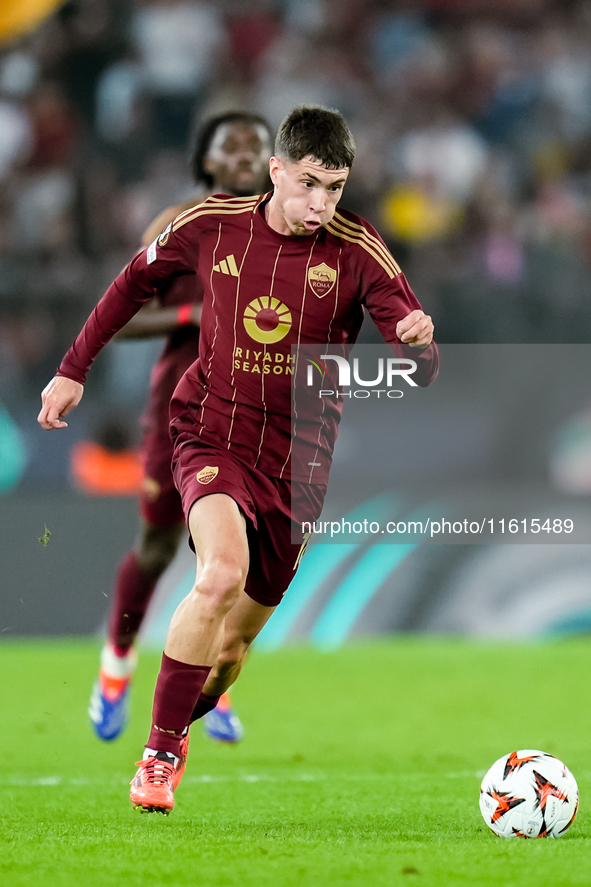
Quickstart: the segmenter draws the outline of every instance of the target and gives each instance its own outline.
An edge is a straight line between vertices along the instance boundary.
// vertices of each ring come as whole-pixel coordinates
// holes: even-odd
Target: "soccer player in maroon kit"
[[[182,275],[157,286],[155,296],[118,334],[118,338],[137,339],[166,335],[167,340],[162,353],[152,372],[148,404],[142,419],[144,434],[141,448],[144,471],[144,483],[140,502],[141,524],[138,540],[119,565],[109,618],[107,642],[101,652],[101,668],[90,699],[89,716],[96,733],[101,739],[112,740],[118,737],[127,724],[129,686],[137,661],[134,643],[158,581],[175,556],[185,525],[181,499],[174,485],[171,469],[172,443],[169,432],[169,405],[176,384],[198,355],[199,327],[203,289],[198,275]],[[201,201],[210,193],[221,193],[237,196],[260,194],[268,188],[268,163],[272,150],[272,137],[268,123],[256,114],[232,111],[212,118],[204,124],[197,137],[191,164],[194,179],[203,189]],[[204,719],[205,730],[214,738],[235,743],[242,737],[241,723],[231,708],[228,694],[224,694],[217,706]],[[152,222],[142,238],[145,247],[182,212],[196,205],[197,197],[183,204],[169,207]],[[213,674],[206,689],[217,696]]]
[[[171,403],[171,431],[174,441],[173,471],[199,564],[194,588],[177,609],[170,626],[155,691],[151,731],[129,795],[136,809],[169,813],[186,763],[186,728],[216,703],[203,689],[213,667],[217,668],[219,691],[235,682],[250,644],[273,613],[295,573],[305,543],[300,522],[316,520],[321,511],[343,400],[314,397],[290,383],[299,359],[292,346],[311,345],[340,348],[356,340],[366,307],[388,343],[399,353],[409,346],[417,366],[414,381],[427,386],[437,374],[438,362],[431,318],[425,315],[406,280],[374,228],[351,212],[335,210],[354,160],[354,142],[340,114],[313,106],[293,110],[280,126],[269,168],[274,192],[259,198],[212,197],[177,217],[155,242],[133,260],[106,292],[44,392],[39,420],[45,429],[63,428],[65,416],[79,403],[90,362],[103,345],[146,302],[155,286],[175,275],[200,275],[204,288],[199,356],[178,385]]]

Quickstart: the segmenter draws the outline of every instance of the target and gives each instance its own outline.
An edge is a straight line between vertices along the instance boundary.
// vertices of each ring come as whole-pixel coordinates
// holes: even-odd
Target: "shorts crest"
[[[219,472],[219,467],[206,466],[198,472],[197,471],[196,477],[197,481],[202,484],[208,484],[216,478]]]

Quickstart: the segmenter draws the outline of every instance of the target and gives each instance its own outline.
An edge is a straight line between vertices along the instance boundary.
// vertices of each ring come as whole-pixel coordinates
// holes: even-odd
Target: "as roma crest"
[[[215,479],[219,472],[219,467],[206,466],[196,474],[196,478],[199,483],[204,484],[208,484]]]
[[[313,267],[308,270],[308,281],[310,286],[316,295],[321,298],[330,292],[336,282],[337,276],[337,272],[324,263]]]

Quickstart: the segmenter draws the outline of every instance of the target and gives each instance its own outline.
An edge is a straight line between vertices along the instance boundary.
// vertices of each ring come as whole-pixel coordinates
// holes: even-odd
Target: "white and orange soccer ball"
[[[573,822],[577,813],[579,798],[577,783],[568,768],[557,758],[543,751],[526,749],[513,752],[502,757],[493,764],[482,781],[480,792],[480,809],[485,822],[497,836],[509,838],[515,837],[528,838],[557,838],[564,834]]]

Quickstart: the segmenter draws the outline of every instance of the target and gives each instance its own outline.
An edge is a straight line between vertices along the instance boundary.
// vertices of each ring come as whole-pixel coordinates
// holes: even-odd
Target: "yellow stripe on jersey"
[[[204,200],[194,204],[181,212],[174,218],[173,222],[175,222],[179,219],[190,213],[192,213],[199,207],[203,206]]]
[[[390,278],[398,276],[402,271],[390,253],[381,241],[362,226],[347,219],[335,212],[335,218],[325,227],[333,234],[349,242],[356,243],[365,249],[384,269]]]
[[[238,207],[246,205],[250,208],[258,203],[261,197],[217,197],[212,195],[188,208],[179,214],[175,220],[175,222],[180,219],[200,208],[214,205],[227,206],[229,205]]]
[[[206,202],[178,216],[173,223],[172,231],[175,231],[187,223],[203,215],[221,215],[250,213],[253,208],[257,204],[252,204],[236,206],[228,201],[224,201],[223,205],[211,205]]]
[[[256,203],[260,200],[260,196],[235,197],[219,196],[213,195],[207,198],[202,202],[215,203],[220,203],[224,204],[231,203],[240,203],[244,204],[249,203]]]
[[[380,238],[373,234],[363,225],[346,218],[340,212],[335,213],[334,223],[340,225],[343,230],[346,229],[351,233],[358,233],[381,253],[386,261],[390,261],[397,273],[401,273],[401,270],[391,254]]]
[[[230,201],[234,204],[238,202],[242,202],[250,207],[254,213],[262,200],[269,196],[270,192],[268,194],[252,197],[240,197],[232,198],[222,197],[212,196],[207,200],[214,204],[227,205]]]

